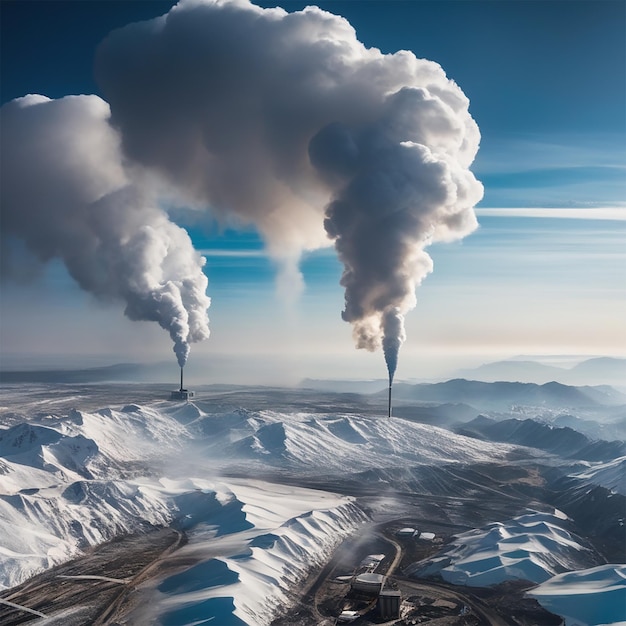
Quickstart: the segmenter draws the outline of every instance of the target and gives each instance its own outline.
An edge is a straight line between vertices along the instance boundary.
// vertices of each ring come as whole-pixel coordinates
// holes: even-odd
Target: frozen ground
[[[419,507],[421,515],[445,526],[471,528],[476,520],[494,521],[488,530],[461,534],[448,554],[444,577],[462,584],[487,584],[515,577],[548,582],[561,572],[598,565],[592,547],[568,530],[561,516],[548,515],[549,506],[506,522],[505,514],[526,509],[542,488],[534,464],[558,467],[559,460],[537,450],[465,437],[435,426],[402,419],[384,419],[369,399],[307,395],[298,405],[293,391],[225,389],[201,396],[192,404],[154,400],[154,388],[127,385],[24,386],[4,386],[0,461],[0,584],[10,588],[33,574],[112,537],[170,524],[186,532],[190,542],[173,557],[166,574],[143,584],[129,623],[191,624],[213,619],[222,624],[264,624],[293,600],[290,590],[298,587],[312,568],[323,563],[342,539],[373,517],[405,513],[408,506]],[[618,490],[623,458],[600,463],[578,464],[578,478]]]

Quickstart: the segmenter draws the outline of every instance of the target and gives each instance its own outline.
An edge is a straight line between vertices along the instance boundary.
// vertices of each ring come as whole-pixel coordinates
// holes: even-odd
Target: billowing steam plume
[[[122,300],[126,306],[125,313],[130,319],[156,321],[169,332],[181,368],[186,362],[190,343],[209,337],[207,311],[210,301],[206,295],[207,280],[202,270],[204,260],[194,249],[186,232],[171,222],[146,190],[132,183],[123,165],[118,134],[108,123],[109,106],[97,96],[74,96],[55,101],[39,96],[26,96],[2,107],[2,237],[19,236],[42,263],[56,257],[62,259],[71,275],[83,289],[102,299]]]
[[[347,20],[313,7],[289,15],[281,9],[262,9],[243,0],[192,0],[180,2],[164,17],[115,31],[102,43],[97,60],[97,77],[111,106],[113,123],[121,132],[124,150],[132,160],[158,172],[192,203],[255,225],[266,240],[270,254],[291,268],[303,250],[326,245],[320,210],[326,210],[325,228],[345,266],[342,282],[347,294],[343,317],[353,325],[357,346],[373,350],[383,343],[391,377],[404,336],[403,315],[415,305],[415,289],[433,265],[423,248],[433,241],[463,237],[477,226],[472,207],[482,198],[482,187],[468,170],[479,146],[479,130],[468,112],[468,100],[455,83],[447,78],[440,66],[404,51],[389,55],[363,47]]]
[[[479,145],[479,130],[468,112],[468,99],[435,62],[418,59],[410,52],[383,54],[360,43],[347,20],[313,7],[291,14],[279,9],[263,9],[243,0],[183,0],[162,17],[113,31],[101,45],[96,58],[96,77],[111,108],[110,127],[103,108],[98,126],[108,138],[118,171],[106,173],[106,184],[61,209],[70,216],[79,211],[74,206],[114,205],[118,195],[138,195],[129,214],[137,244],[132,246],[127,239],[107,241],[115,250],[108,266],[119,263],[118,247],[133,256],[129,266],[139,259],[147,269],[158,247],[156,234],[142,225],[160,216],[158,235],[172,237],[175,229],[156,208],[146,208],[137,180],[157,182],[160,193],[214,217],[257,227],[286,278],[297,276],[297,263],[302,251],[334,243],[345,268],[341,282],[345,289],[344,319],[353,325],[357,347],[373,350],[383,346],[392,379],[404,334],[403,317],[415,304],[415,289],[433,265],[424,249],[431,241],[460,238],[477,226],[472,208],[482,195],[482,187],[468,171]],[[104,278],[98,270],[95,290],[124,296],[128,301],[128,313],[137,317],[164,316],[183,301],[194,300],[198,306],[184,306],[191,329],[192,313],[205,307],[201,283],[162,277],[147,282]],[[198,259],[190,253],[183,276],[200,275]],[[77,220],[97,241],[101,239],[91,220]],[[126,168],[122,168],[116,151],[118,135]],[[132,193],[126,190],[128,171],[133,173]],[[82,264],[72,272],[83,285]],[[72,246],[64,255],[67,264],[76,252]],[[187,336],[184,324],[173,333]],[[118,219],[120,210],[104,208]]]
[[[391,386],[396,369],[399,351],[400,347],[406,338],[404,327],[404,318],[398,308],[390,308],[385,311],[382,322],[383,340],[382,338],[383,351],[389,374],[389,382]]]
[[[482,187],[466,168],[473,158],[477,145],[474,125],[466,110],[454,111],[438,94],[458,96],[457,104],[461,102],[457,86],[449,82],[446,90],[406,87],[387,97],[380,118],[366,128],[353,130],[346,126],[331,125],[319,133],[311,143],[312,160],[340,181],[333,199],[327,208],[325,226],[345,267],[341,282],[346,291],[343,318],[353,324],[357,347],[375,351],[382,342],[391,384],[396,369],[399,349],[405,338],[404,314],[415,306],[415,289],[432,269],[432,261],[424,249],[431,241],[461,238],[477,226],[472,206],[482,197]],[[472,148],[468,151],[467,137],[473,138]]]

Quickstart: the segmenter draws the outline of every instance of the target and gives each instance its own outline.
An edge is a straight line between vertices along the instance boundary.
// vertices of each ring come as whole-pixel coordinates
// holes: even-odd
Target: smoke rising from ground
[[[42,263],[58,257],[81,288],[99,298],[124,301],[129,319],[155,321],[170,333],[179,364],[184,366],[191,344],[209,337],[207,311],[210,301],[206,295],[207,279],[202,270],[204,259],[194,250],[187,233],[170,221],[147,190],[132,183],[124,167],[117,132],[108,124],[109,106],[97,96],[72,96],[57,100],[31,95],[8,103],[1,110],[3,164],[1,169],[2,203],[2,238],[19,237]]]
[[[172,237],[187,250],[183,237],[158,209],[143,206],[141,192],[145,186],[229,224],[255,225],[281,270],[280,283],[298,284],[297,262],[304,251],[334,244],[344,268],[345,306],[342,317],[352,324],[357,347],[373,350],[383,347],[392,378],[404,333],[403,316],[415,306],[415,289],[433,266],[424,248],[433,241],[459,239],[477,227],[472,207],[482,196],[482,187],[468,169],[480,144],[478,128],[468,112],[468,99],[435,62],[415,58],[411,52],[384,54],[359,42],[347,20],[313,7],[295,13],[257,7],[244,0],[183,0],[163,16],[114,31],[100,44],[96,60],[96,77],[110,106],[110,126],[104,109],[98,126],[116,148],[118,137],[125,167],[117,154],[105,168],[101,191],[86,193],[80,165],[68,175],[86,197],[61,208],[61,215],[79,213],[97,201],[106,208],[96,215],[120,217],[115,194],[131,171],[136,184],[122,194],[139,194],[128,214],[135,243],[112,236],[110,268],[128,253],[129,274],[141,280],[104,278],[99,271],[88,272],[89,262],[72,265],[73,256],[94,243],[73,243],[62,256],[81,285],[90,290],[125,297],[129,316],[142,319],[174,318],[168,329],[176,337],[203,338],[208,332],[199,320],[203,306],[202,283],[192,278],[156,277],[149,267],[172,269],[163,252]],[[189,251],[180,262],[183,277],[201,275],[197,258]],[[28,236],[40,243],[39,254],[45,257],[51,242],[42,241],[37,227]],[[76,223],[93,236],[92,219]],[[113,223],[104,232],[121,230]]]

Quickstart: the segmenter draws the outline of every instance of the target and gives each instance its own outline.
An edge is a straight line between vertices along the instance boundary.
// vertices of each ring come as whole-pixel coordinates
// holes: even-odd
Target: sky
[[[403,49],[439,64],[470,100],[469,111],[481,131],[480,149],[470,169],[485,188],[476,210],[479,227],[464,238],[427,247],[435,267],[418,288],[416,307],[405,315],[406,340],[401,349],[397,377],[401,379],[427,379],[452,373],[455,368],[523,355],[569,359],[601,355],[626,357],[626,69],[626,6],[623,1],[585,0],[488,1],[458,0],[386,2],[354,0],[318,3],[320,8],[347,18],[362,43],[387,55]],[[211,338],[192,345],[187,368],[201,378],[203,368],[212,363],[210,382],[292,382],[300,378],[385,378],[387,373],[381,352],[355,350],[350,325],[341,319],[345,295],[339,283],[343,268],[332,245],[303,253],[300,267],[305,288],[298,296],[281,289],[280,264],[266,253],[258,229],[224,220],[198,218],[179,202],[167,207],[172,220],[186,229],[196,250],[206,257]],[[35,272],[26,267],[2,282],[0,305],[1,368],[94,366],[122,362],[172,362],[173,379],[177,368],[168,334],[152,322],[128,320],[119,301],[102,302],[80,289],[57,258]],[[173,2],[58,2],[8,1],[1,2],[1,103],[32,93],[55,99],[72,94],[105,95],[94,75],[94,58],[99,44],[112,29],[167,13]],[[300,11],[307,3],[282,2],[288,12]],[[3,150],[3,168],[9,157]]]

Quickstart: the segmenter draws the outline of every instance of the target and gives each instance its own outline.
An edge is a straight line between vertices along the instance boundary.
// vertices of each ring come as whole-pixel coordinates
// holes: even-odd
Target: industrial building
[[[361,561],[350,581],[350,590],[345,599],[343,609],[337,619],[338,623],[350,623],[365,615],[376,608],[378,614],[386,619],[399,618],[401,598],[400,592],[396,590],[384,589],[386,578],[386,574],[376,573],[385,558],[385,554],[368,554]]]
[[[383,554],[370,554],[363,558],[359,566],[359,570],[362,571],[372,572],[376,570],[382,561],[386,556]]]
[[[194,397],[194,392],[190,390],[184,388],[183,381],[183,369],[181,366],[180,379],[180,388],[177,390],[171,392],[170,399],[173,400],[188,400]]]
[[[385,589],[380,592],[377,603],[377,610],[380,617],[385,620],[398,619],[400,618],[401,593],[399,590]]]
[[[411,527],[405,527],[396,531],[396,536],[403,538],[410,538],[419,536],[419,530],[415,528]]]
[[[189,390],[185,389],[180,389],[171,392],[170,400],[188,400],[194,397],[194,391]]]
[[[385,576],[381,574],[371,573],[367,572],[359,575],[354,578],[351,585],[351,589],[356,592],[364,593],[370,595],[377,595],[380,593],[384,583]]]

